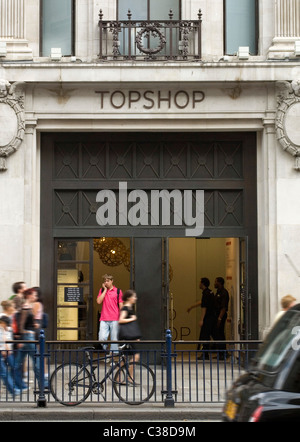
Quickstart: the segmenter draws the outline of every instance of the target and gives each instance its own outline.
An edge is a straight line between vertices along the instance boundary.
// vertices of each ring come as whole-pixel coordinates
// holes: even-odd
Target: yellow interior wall
[[[201,300],[202,292],[199,287],[199,282],[202,277],[207,277],[211,282],[210,287],[214,292],[214,282],[216,277],[221,276],[226,280],[226,273],[225,238],[203,239],[199,240],[192,238],[172,238],[170,241],[170,264],[172,268],[173,278],[170,283],[170,290],[173,294],[174,300],[173,323],[174,327],[174,339],[191,340],[199,340],[199,320],[201,311],[201,307],[196,308],[187,313],[187,308],[192,305]]]

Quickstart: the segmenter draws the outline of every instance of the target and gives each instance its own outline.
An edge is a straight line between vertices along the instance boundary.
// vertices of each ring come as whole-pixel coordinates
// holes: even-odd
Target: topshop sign
[[[175,91],[167,90],[163,91],[159,90],[153,91],[155,90],[122,90],[106,91],[100,90],[95,92],[99,95],[100,101],[100,106],[101,110],[106,109],[110,106],[116,110],[126,110],[137,109],[146,110],[163,109],[194,110],[198,108],[199,104],[203,102],[205,98],[205,95],[203,91],[193,90],[181,90]]]

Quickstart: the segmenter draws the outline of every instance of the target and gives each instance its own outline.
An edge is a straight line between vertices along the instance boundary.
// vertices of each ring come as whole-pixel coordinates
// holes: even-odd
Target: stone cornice
[[[274,82],[284,80],[292,80],[300,75],[300,61],[296,61],[226,62],[207,63],[203,62],[189,63],[128,63],[41,63],[0,63],[0,78],[5,78],[9,81],[24,81],[28,83],[52,82],[77,83],[97,83],[101,82],[120,83],[143,83],[147,82],[156,83],[184,82],[189,83],[201,82],[205,83],[220,82]]]

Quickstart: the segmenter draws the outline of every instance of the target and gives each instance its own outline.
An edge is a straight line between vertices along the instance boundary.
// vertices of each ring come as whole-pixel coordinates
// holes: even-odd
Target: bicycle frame
[[[83,369],[88,367],[88,364],[90,365],[90,372],[92,380],[92,388],[94,388],[96,383],[99,386],[103,386],[110,377],[114,372],[117,368],[125,367],[127,375],[130,377],[129,369],[128,364],[128,359],[123,354],[120,356],[116,354],[115,359],[117,356],[119,361],[115,362],[114,357],[108,357],[106,356],[95,359],[90,359],[87,365],[83,365]],[[107,360],[110,360],[110,367],[108,371],[105,370],[105,375],[101,380],[97,380],[97,378],[95,374],[96,370],[99,370],[99,362],[104,361],[106,367],[107,363],[108,364]],[[111,376],[111,382],[118,384],[118,382]],[[91,357],[88,355],[88,359]]]

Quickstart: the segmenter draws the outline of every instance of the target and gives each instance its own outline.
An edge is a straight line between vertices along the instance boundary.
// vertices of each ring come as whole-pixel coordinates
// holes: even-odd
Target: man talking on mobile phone
[[[122,297],[123,296],[122,291],[118,288],[114,286],[113,277],[114,276],[106,274],[107,275],[103,275],[103,283],[101,288],[97,297],[97,304],[102,305],[100,320],[99,337],[98,336],[99,341],[107,341],[110,334],[110,341],[118,341],[118,334],[120,309],[121,309],[123,304]],[[118,354],[118,344],[116,343],[111,345],[111,350],[114,354]],[[103,348],[105,349],[108,347],[104,344]]]

